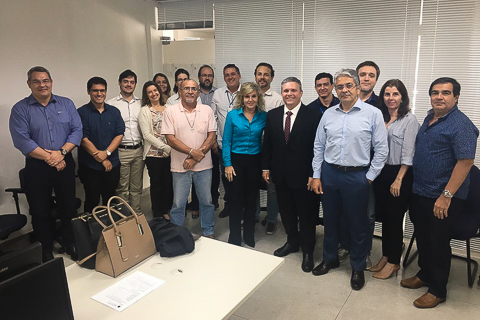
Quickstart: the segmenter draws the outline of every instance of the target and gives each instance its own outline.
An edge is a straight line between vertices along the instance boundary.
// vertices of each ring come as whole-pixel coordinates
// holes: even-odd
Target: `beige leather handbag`
[[[108,227],[102,223],[95,213],[93,215],[97,221],[103,228],[99,241],[97,249],[95,270],[113,277],[116,277],[145,259],[156,253],[156,250],[152,233],[144,215],[135,213],[128,203],[119,197],[114,196],[109,199],[106,209],[112,224]],[[116,210],[111,208],[111,202],[115,199],[122,203],[131,211],[132,215],[127,217],[123,216],[121,220],[115,221],[112,216],[112,211],[118,214]]]

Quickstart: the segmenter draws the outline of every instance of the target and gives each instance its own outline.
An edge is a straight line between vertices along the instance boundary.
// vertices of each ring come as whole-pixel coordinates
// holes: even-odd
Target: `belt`
[[[332,166],[341,171],[346,172],[355,172],[364,171],[369,168],[366,166],[342,166],[334,164],[329,164]]]
[[[124,149],[137,149],[142,146],[142,143],[138,143],[140,144],[132,145],[119,145],[118,149],[119,148]]]

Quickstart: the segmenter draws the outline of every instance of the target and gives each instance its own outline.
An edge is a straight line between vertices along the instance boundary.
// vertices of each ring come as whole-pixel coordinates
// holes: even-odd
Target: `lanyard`
[[[238,90],[237,92],[233,94],[228,91],[226,91],[227,96],[229,103],[228,109],[231,109],[232,105],[233,104],[238,93]]]

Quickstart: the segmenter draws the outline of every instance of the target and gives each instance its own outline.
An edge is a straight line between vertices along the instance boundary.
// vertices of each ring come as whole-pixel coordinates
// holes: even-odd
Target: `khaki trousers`
[[[126,149],[118,148],[121,166],[120,169],[120,178],[118,186],[116,190],[117,195],[127,201],[137,213],[142,213],[140,203],[143,186],[143,173],[145,164],[143,158],[143,146],[136,149]]]

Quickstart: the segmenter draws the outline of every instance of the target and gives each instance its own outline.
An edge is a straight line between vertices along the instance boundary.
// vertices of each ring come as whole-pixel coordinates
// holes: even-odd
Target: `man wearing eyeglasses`
[[[341,212],[345,214],[349,225],[351,244],[350,260],[352,268],[351,286],[355,291],[363,288],[365,282],[364,273],[368,251],[367,235],[368,231],[367,211],[370,185],[379,174],[385,163],[388,155],[387,133],[380,110],[362,101],[359,97],[360,90],[359,86],[360,82],[356,71],[351,69],[341,69],[335,76],[335,88],[341,104],[327,110],[322,118],[318,127],[314,145],[313,176],[312,189],[318,194],[322,194],[324,218],[324,231],[323,262],[312,270],[314,275],[323,275],[340,265],[337,250],[339,239],[339,224]],[[370,163],[370,156],[373,146],[374,156]]]
[[[107,205],[108,200],[114,195],[120,178],[120,162],[118,148],[122,140],[125,129],[125,125],[119,110],[113,106],[106,104],[105,100],[107,92],[107,83],[105,79],[98,77],[93,77],[87,81],[87,92],[90,97],[90,102],[79,108],[78,112],[81,118],[83,127],[83,136],[78,153],[79,168],[78,173],[80,180],[84,187],[85,193],[84,212],[92,212],[93,208],[99,204],[101,196],[103,205]]]
[[[76,108],[70,99],[52,94],[53,81],[48,70],[40,65],[30,69],[27,74],[27,82],[32,94],[14,105],[11,112],[9,126],[14,146],[25,155],[25,178],[28,189],[26,193],[32,219],[32,224],[35,236],[42,245],[42,258],[44,262],[54,258],[52,253],[54,234],[51,223],[50,211],[52,191],[55,190],[55,198],[60,210],[62,225],[62,235],[66,251],[75,261],[78,257],[71,225],[71,220],[75,214],[75,163],[71,153],[74,148],[79,145],[82,138],[82,124]]]
[[[214,238],[214,207],[211,196],[212,162],[210,151],[215,142],[217,129],[214,115],[212,109],[208,106],[197,102],[199,91],[197,82],[193,80],[185,80],[179,89],[180,97],[180,103],[170,106],[166,110],[161,132],[166,138],[172,149],[171,158],[171,169],[173,178],[174,198],[173,205],[170,213],[172,223],[182,226],[185,218],[185,207],[192,183],[193,182],[199,202],[200,219],[204,237]]]
[[[202,65],[199,69],[198,74],[200,89],[200,95],[201,103],[205,105],[211,106],[214,92],[217,88],[213,86],[214,76],[213,68],[208,65]],[[220,172],[219,155],[215,153],[218,149],[213,149],[211,153],[213,167],[212,170],[212,180],[211,191],[212,201],[216,210],[219,206],[218,202],[219,196]],[[198,218],[199,206],[198,197],[197,199],[195,187],[192,187],[192,200],[187,206],[192,212],[192,218]]]
[[[212,106],[217,123],[218,129],[217,140],[217,144],[213,147],[214,151],[221,155],[222,153],[222,141],[223,131],[227,115],[233,108],[237,94],[240,89],[240,84],[241,76],[239,68],[234,64],[227,64],[223,69],[223,75],[226,86],[218,89],[215,92],[212,99]],[[223,185],[225,189],[224,200],[224,209],[220,212],[219,217],[224,218],[229,215],[228,210],[228,181],[225,176],[225,169],[222,164],[222,171],[221,169]],[[219,161],[222,161],[221,156]]]

